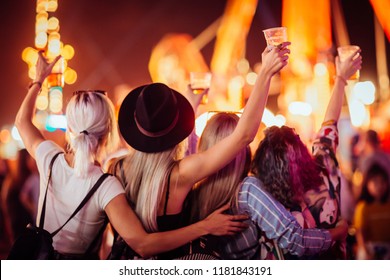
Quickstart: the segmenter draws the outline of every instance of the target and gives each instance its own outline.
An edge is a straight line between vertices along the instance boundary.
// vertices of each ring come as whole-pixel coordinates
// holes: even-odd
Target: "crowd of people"
[[[374,148],[367,150],[355,169],[363,176],[356,202],[355,218],[349,222],[341,211],[343,180],[337,157],[339,119],[348,78],[361,68],[362,60],[359,49],[342,62],[336,57],[336,74],[332,92],[322,125],[310,148],[305,145],[293,128],[287,126],[267,128],[256,150],[252,152],[249,145],[254,139],[259,128],[266,103],[272,77],[288,65],[289,41],[276,47],[264,50],[256,82],[241,116],[227,112],[219,112],[209,120],[199,140],[193,137],[196,111],[202,97],[189,92],[182,94],[162,83],[153,83],[137,87],[128,94],[121,104],[117,118],[111,101],[103,90],[82,90],[75,92],[66,107],[66,147],[45,138],[33,122],[36,97],[59,57],[49,63],[40,51],[36,67],[36,77],[30,86],[17,114],[15,123],[25,146],[20,172],[17,180],[3,180],[1,204],[5,237],[11,244],[26,224],[39,219],[46,189],[47,193],[45,229],[52,233],[63,224],[105,171],[110,174],[85,206],[53,239],[57,259],[390,259],[390,228],[383,223],[390,220],[390,162],[386,153],[379,155],[379,141],[371,130],[364,141],[373,143]],[[123,141],[126,149],[122,156],[113,157]],[[103,241],[91,251],[89,246],[97,238]],[[197,141],[195,152],[188,140]],[[20,209],[25,209],[28,213],[19,218]],[[27,156],[35,160],[28,166]],[[352,226],[355,230],[351,243],[351,230]],[[52,166],[51,160],[59,153]],[[47,181],[50,171],[54,175]]]

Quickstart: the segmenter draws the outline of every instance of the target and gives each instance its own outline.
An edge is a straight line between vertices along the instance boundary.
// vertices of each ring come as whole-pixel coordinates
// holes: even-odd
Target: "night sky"
[[[198,0],[194,1],[180,0],[150,0],[146,1],[120,0],[111,1],[101,0],[59,0],[59,6],[56,12],[49,14],[59,18],[61,39],[66,44],[73,45],[76,54],[69,64],[78,74],[78,81],[73,85],[66,85],[64,89],[64,97],[66,101],[75,89],[95,88],[104,89],[111,93],[116,85],[124,83],[134,87],[151,81],[147,67],[152,49],[166,33],[187,33],[195,37],[219,17],[223,14],[226,2],[221,0]],[[21,59],[22,50],[29,46],[34,47],[35,10],[36,0],[2,0],[0,9],[1,33],[1,55],[0,59],[2,66],[0,78],[1,91],[0,114],[0,129],[5,125],[12,124],[19,106],[26,92],[26,88],[30,81],[27,75],[27,65]],[[342,0],[343,8],[351,43],[362,46],[363,68],[361,72],[361,80],[371,80],[376,84],[376,75],[373,13],[369,0]],[[261,29],[281,25],[281,0],[260,0],[247,40],[246,56],[252,66],[259,61],[260,55],[266,44]],[[215,41],[213,40],[201,50],[206,62],[210,63]],[[390,56],[390,47],[387,39],[388,61]]]

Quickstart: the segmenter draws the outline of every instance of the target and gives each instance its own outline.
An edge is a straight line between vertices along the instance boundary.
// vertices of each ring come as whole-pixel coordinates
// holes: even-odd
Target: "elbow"
[[[149,251],[148,253],[147,247],[146,249],[144,246],[139,246],[136,251],[140,256],[141,258],[146,259],[152,257],[152,253],[151,255]]]
[[[16,115],[14,124],[15,126],[19,132],[19,133],[24,130],[27,126],[28,124],[32,124],[32,120],[29,120],[24,117],[24,115],[19,112],[17,115]]]
[[[14,124],[15,126],[18,130],[19,131],[20,131],[22,124],[21,118],[19,114],[17,114],[15,120]]]
[[[125,240],[129,247],[130,246],[141,258],[146,259],[152,257],[153,255],[148,246],[145,242],[140,241],[140,240],[127,239]]]
[[[251,132],[253,133],[246,131],[245,130],[243,134],[242,132],[241,141],[241,145],[244,147],[250,144],[254,139],[256,135],[256,132]]]

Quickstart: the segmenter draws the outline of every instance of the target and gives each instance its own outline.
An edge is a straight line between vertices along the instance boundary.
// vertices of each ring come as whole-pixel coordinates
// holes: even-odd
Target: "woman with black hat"
[[[186,212],[183,207],[184,202],[193,185],[197,182],[216,172],[228,163],[247,145],[254,139],[260,123],[267,99],[271,79],[273,75],[287,65],[289,42],[285,42],[278,48],[271,50],[265,50],[262,55],[262,66],[255,85],[241,118],[234,132],[209,150],[183,158],[183,141],[192,131],[194,127],[194,112],[190,104],[184,96],[162,83],[155,83],[141,86],[131,91],[124,100],[119,111],[119,128],[124,139],[135,151],[118,162],[116,172],[124,185],[127,196],[148,232],[166,231],[186,225],[187,221]],[[186,252],[178,250],[159,257],[166,259],[178,257]]]
[[[45,139],[33,122],[36,98],[40,91],[43,83],[60,57],[49,63],[40,51],[36,68],[36,77],[23,101],[17,114],[15,123],[25,146],[30,155],[36,159],[41,181],[40,186],[39,211],[37,219],[39,221],[47,186],[46,213],[44,220],[44,229],[51,233],[62,226],[93,186],[98,179],[102,177],[103,173],[100,163],[104,153],[116,144],[118,137],[117,125],[114,116],[114,108],[112,103],[103,91],[94,90],[78,91],[74,93],[66,108],[67,128],[66,133],[69,149],[65,153],[62,148],[52,141]],[[175,248],[205,234],[228,234],[242,228],[240,223],[235,221],[243,218],[243,216],[232,216],[221,214],[223,209],[219,210],[202,222],[176,231],[150,234],[146,233],[136,215],[128,204],[121,183],[113,176],[108,176],[81,210],[53,237],[53,244],[57,259],[74,259],[97,258],[96,250],[87,255],[85,253],[104,224],[107,215],[112,225],[129,245],[142,256],[146,257],[158,253]],[[51,164],[52,159],[58,155],[57,159]],[[50,172],[54,175],[48,180]],[[46,185],[47,180],[51,183]]]

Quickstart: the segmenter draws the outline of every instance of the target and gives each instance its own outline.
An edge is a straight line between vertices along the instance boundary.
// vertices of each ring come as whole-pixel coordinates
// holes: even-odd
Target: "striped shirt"
[[[274,239],[281,248],[287,249],[291,254],[299,256],[306,255],[313,255],[327,250],[331,245],[331,237],[328,231],[320,229],[303,229],[289,211],[264,190],[262,188],[260,180],[254,177],[247,177],[242,182],[238,196],[238,213],[245,213],[250,216],[250,223],[249,228],[242,232],[231,237],[226,238],[223,248],[220,248],[223,259],[261,259],[261,244],[259,241],[263,232],[268,239]]]

